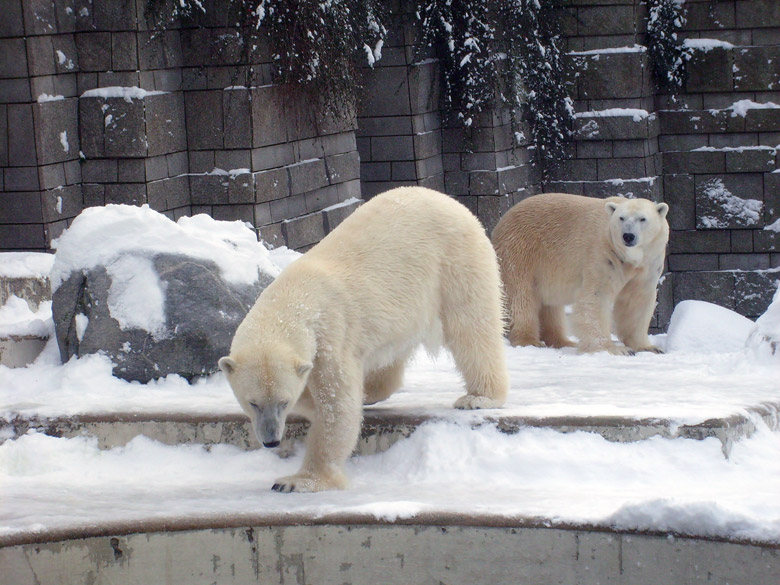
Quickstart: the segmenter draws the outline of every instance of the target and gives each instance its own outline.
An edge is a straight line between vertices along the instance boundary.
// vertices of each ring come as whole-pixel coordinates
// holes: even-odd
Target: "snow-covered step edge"
[[[97,439],[99,447],[105,449],[124,446],[134,438],[141,435],[168,445],[187,443],[208,445],[229,444],[244,449],[255,449],[259,447],[248,420],[241,415],[199,416],[168,414],[124,414],[78,416],[49,419],[17,417],[9,421],[0,419],[0,442],[18,437],[32,430],[59,437],[91,436]],[[734,443],[753,434],[760,419],[774,430],[780,430],[780,402],[756,405],[745,414],[737,413],[725,418],[711,419],[698,424],[682,425],[670,420],[656,419],[635,419],[624,417],[527,417],[487,415],[469,425],[492,424],[503,432],[514,434],[525,428],[545,428],[564,433],[577,432],[595,433],[612,442],[634,442],[656,437],[701,440],[716,437],[721,443],[724,456],[728,457]],[[368,455],[383,452],[400,439],[408,437],[421,425],[430,421],[443,420],[442,416],[391,410],[373,411],[367,409],[355,455]],[[308,424],[301,419],[291,417],[288,421],[286,436],[279,448],[283,454],[292,452],[295,442],[304,438]]]
[[[27,366],[35,360],[42,351],[48,339],[30,335],[24,336],[16,336],[0,337],[0,365],[11,368],[15,368]]]

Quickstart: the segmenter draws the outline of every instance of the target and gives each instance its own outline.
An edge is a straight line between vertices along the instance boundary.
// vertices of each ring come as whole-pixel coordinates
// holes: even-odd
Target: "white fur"
[[[665,203],[657,204],[645,199],[609,198],[605,200],[566,194],[544,194],[528,198],[511,208],[494,229],[492,239],[498,256],[507,297],[510,324],[509,337],[511,344],[562,347],[573,345],[566,335],[564,306],[573,305],[572,324],[581,352],[608,351],[615,354],[624,354],[636,351],[660,351],[650,343],[647,332],[655,305],[657,284],[662,272],[669,230],[666,218],[668,207]],[[625,347],[615,345],[611,339],[611,326],[614,320],[615,331]],[[623,238],[624,233],[633,234],[635,245],[627,246]]]
[[[403,187],[381,194],[364,204],[315,247],[290,265],[262,294],[236,332],[229,356],[219,361],[238,400],[255,425],[259,440],[273,445],[281,438],[285,418],[292,408],[311,420],[303,468],[295,475],[279,479],[273,489],[280,491],[314,491],[345,488],[343,465],[357,443],[362,417],[362,405],[384,400],[401,385],[405,362],[422,342],[431,351],[443,344],[450,350],[465,381],[467,394],[456,401],[457,408],[489,408],[502,406],[509,386],[502,339],[502,312],[500,278],[495,253],[479,222],[465,207],[445,195],[419,187]]]

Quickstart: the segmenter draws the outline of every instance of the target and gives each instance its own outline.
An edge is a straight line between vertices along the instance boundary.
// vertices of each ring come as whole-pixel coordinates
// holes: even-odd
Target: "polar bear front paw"
[[[457,409],[471,410],[474,409],[481,409],[498,408],[502,406],[504,402],[485,396],[467,394],[457,399],[453,406]]]
[[[293,475],[277,479],[273,485],[272,490],[277,492],[284,493],[298,492],[299,493],[310,493],[331,490],[340,490],[346,488],[346,479],[342,477],[338,479],[330,479],[305,475]]]

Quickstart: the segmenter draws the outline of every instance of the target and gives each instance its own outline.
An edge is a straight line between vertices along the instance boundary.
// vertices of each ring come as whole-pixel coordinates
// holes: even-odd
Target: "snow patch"
[[[679,303],[675,308],[669,324],[665,348],[667,352],[697,352],[712,353],[733,352],[742,350],[755,323],[733,311],[708,302],[693,300],[687,300]]]
[[[734,45],[728,42],[715,39],[693,39],[689,38],[684,40],[682,48],[696,50],[700,50],[704,52],[708,52],[716,48],[733,49]]]
[[[42,278],[47,277],[51,270],[54,260],[54,255],[46,253],[26,252],[2,252],[0,255],[0,276],[11,278]]]
[[[632,118],[634,122],[639,122],[644,119],[646,119],[651,115],[647,111],[642,109],[620,108],[613,108],[609,109],[589,111],[585,112],[575,113],[574,118],[588,118],[611,117],[620,117],[624,116]]]
[[[756,225],[760,220],[763,207],[763,202],[759,200],[741,198],[732,194],[720,179],[711,179],[706,182],[703,188],[703,195],[711,201],[716,206],[722,210],[724,217],[720,217],[705,215],[701,216],[700,221],[704,228],[726,228],[734,220],[744,227]]]
[[[167,93],[162,91],[153,91],[145,90],[139,87],[109,86],[111,87],[98,88],[86,91],[79,97],[86,98],[92,97],[109,98],[123,98],[126,102],[131,103],[133,99],[143,99],[149,96],[161,95]]]

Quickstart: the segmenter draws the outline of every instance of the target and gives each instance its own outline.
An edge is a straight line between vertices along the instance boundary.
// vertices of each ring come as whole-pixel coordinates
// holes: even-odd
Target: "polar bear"
[[[317,245],[291,264],[264,290],[235,333],[229,355],[218,360],[239,403],[251,419],[258,439],[265,447],[276,447],[283,436],[286,418],[292,410],[311,421],[303,465],[297,474],[278,479],[272,489],[282,492],[310,492],[345,488],[344,463],[357,444],[362,418],[362,406],[386,399],[401,385],[405,363],[421,343],[431,352],[443,345],[449,349],[466,384],[466,394],[455,402],[456,409],[495,408],[504,404],[509,384],[503,344],[503,310],[500,277],[496,256],[482,225],[464,206],[444,194],[420,187],[402,187],[380,194],[360,207]]]
[[[660,352],[648,339],[648,328],[655,307],[657,284],[662,273],[669,230],[666,219],[668,204],[618,197],[599,199],[569,194],[549,193],[530,197],[511,208],[501,219],[493,231],[492,240],[496,250],[507,297],[510,342],[513,346],[528,345],[556,347],[574,346],[566,336],[564,307],[573,304],[572,324],[580,352],[606,351],[620,356],[640,351]],[[616,334],[625,346],[613,344],[611,335],[613,320]]]

